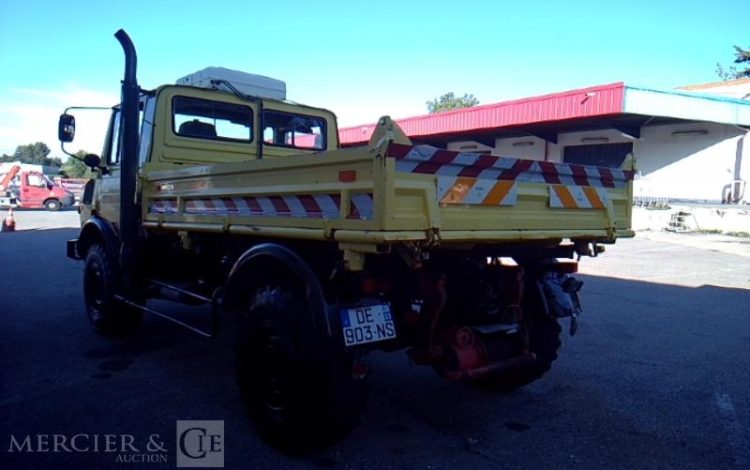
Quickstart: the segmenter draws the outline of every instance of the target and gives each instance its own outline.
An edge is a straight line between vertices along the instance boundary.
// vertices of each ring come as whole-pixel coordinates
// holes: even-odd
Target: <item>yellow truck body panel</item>
[[[631,237],[633,157],[627,159],[622,170],[497,157],[479,154],[452,152],[431,147],[411,145],[391,120],[383,117],[369,146],[281,155],[265,149],[264,158],[246,157],[221,143],[204,142],[200,149],[189,139],[172,136],[168,112],[158,119],[166,120],[158,128],[167,134],[155,148],[151,162],[141,168],[142,220],[146,228],[195,232],[221,232],[261,236],[335,241],[360,245],[358,250],[376,252],[375,245],[402,242],[417,242],[432,245],[488,244],[540,240],[558,242],[562,239],[612,242],[618,237]],[[167,99],[176,92],[209,93],[205,91],[172,89],[160,99]],[[163,165],[172,161],[197,162],[190,165]],[[213,159],[221,163],[198,164]],[[189,141],[182,149],[180,139]],[[337,143],[332,134],[327,141]]]

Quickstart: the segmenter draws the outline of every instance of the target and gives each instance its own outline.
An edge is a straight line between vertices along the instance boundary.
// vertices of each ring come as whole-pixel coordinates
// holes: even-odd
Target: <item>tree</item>
[[[48,166],[62,166],[62,160],[57,157],[49,157],[50,150],[47,145],[42,142],[37,142],[32,144],[18,146],[13,154],[14,155],[4,155],[0,158],[0,162],[11,162],[18,161],[22,163],[34,164]]]
[[[725,69],[720,63],[716,63],[716,74],[723,80],[731,80],[746,77],[750,77],[750,48],[744,49],[734,44],[735,54],[735,58],[733,62],[736,64],[741,64],[742,68],[740,69],[736,66],[731,66]]]
[[[81,160],[71,157],[70,156],[63,165],[62,171],[68,178],[85,178],[90,176],[90,170]],[[79,150],[75,155],[81,159],[89,153],[83,150]]]
[[[426,102],[428,112],[431,114],[458,109],[472,107],[479,104],[479,100],[472,94],[465,94],[461,97],[456,97],[453,92],[449,92],[441,96]]]
[[[48,157],[50,150],[46,144],[42,142],[37,142],[33,144],[23,145],[17,146],[13,156],[17,160],[23,163],[36,164],[43,165],[44,160]]]

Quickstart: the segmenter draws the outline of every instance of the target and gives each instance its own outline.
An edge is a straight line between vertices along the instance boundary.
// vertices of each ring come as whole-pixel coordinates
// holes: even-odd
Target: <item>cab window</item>
[[[277,146],[306,149],[322,150],[326,148],[326,122],[324,118],[268,110],[264,110],[263,115],[263,140],[265,144]]]
[[[115,109],[110,123],[111,128],[110,129],[106,149],[106,160],[108,165],[115,165],[119,163],[120,157],[120,141],[119,137],[120,131],[120,120],[121,114],[119,109]]]
[[[121,110],[119,106],[113,108],[112,116],[110,120],[109,128],[103,152],[103,158],[109,166],[119,165],[121,159],[120,150]],[[144,98],[141,98],[139,106],[139,116],[138,120],[139,126],[139,136],[143,125],[144,115],[143,107]]]
[[[222,140],[246,142],[253,142],[253,116],[251,107],[234,104],[181,96],[175,96],[173,100],[173,132],[179,136],[212,140]]]
[[[29,173],[27,177],[27,184],[30,186],[43,188],[47,188],[47,182],[45,178],[40,174],[33,173]]]

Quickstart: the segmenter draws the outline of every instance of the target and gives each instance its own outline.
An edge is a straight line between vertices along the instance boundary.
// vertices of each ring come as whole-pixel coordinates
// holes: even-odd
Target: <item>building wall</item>
[[[546,143],[544,140],[536,137],[528,136],[530,137],[524,137],[504,139],[496,139],[496,143],[494,155],[505,156],[510,156],[514,158],[520,158],[536,160],[545,160],[545,146],[549,155],[549,149],[553,144]]]
[[[471,141],[457,141],[448,143],[447,149],[455,151],[475,152],[480,151],[489,152],[493,155],[514,158],[519,158],[537,160],[546,160],[554,162],[562,162],[564,149],[566,146],[602,143],[610,143],[633,142],[632,138],[626,137],[616,130],[601,129],[603,130],[578,132],[559,134],[557,144],[550,143],[540,138],[530,136],[507,138],[496,138],[494,148]]]
[[[603,129],[603,130],[558,134],[558,144],[549,143],[540,138],[530,136],[507,138],[496,138],[494,148],[471,141],[457,141],[448,143],[447,150],[471,152],[484,151],[497,156],[538,160],[545,160],[555,162],[562,162],[564,149],[566,146],[595,144],[596,143],[613,143],[630,142],[634,140],[624,136],[619,131]]]
[[[735,180],[735,172],[738,143],[744,144],[741,150],[742,161],[740,179],[750,180],[750,136],[739,142],[745,132],[733,126],[707,123],[696,123],[662,126],[645,127],[642,132],[641,140],[635,142],[634,151],[637,161],[638,174],[635,186],[635,195],[643,197],[666,197],[672,199],[681,199],[716,202],[721,200],[723,187]],[[673,135],[682,131],[707,130],[707,135]]]
[[[543,140],[535,137],[497,138],[493,147],[469,141],[456,141],[448,144],[448,150],[473,152],[484,151],[499,156],[561,162],[565,146],[632,142],[638,172],[635,183],[635,197],[660,198],[700,201],[717,202],[721,201],[723,188],[737,177],[750,182],[750,135],[741,141],[744,131],[734,126],[710,123],[680,123],[682,124],[643,127],[640,139],[632,139],[613,129],[567,133],[558,135],[558,144],[547,143]],[[738,144],[742,145],[741,152],[741,172],[735,176]],[[673,135],[685,131],[706,131],[705,135]],[[750,186],[745,193],[745,200],[750,201]]]
[[[466,152],[483,152],[481,153],[491,152],[494,154],[495,150],[494,148],[477,142],[471,141],[455,141],[447,144],[446,148],[451,151]]]

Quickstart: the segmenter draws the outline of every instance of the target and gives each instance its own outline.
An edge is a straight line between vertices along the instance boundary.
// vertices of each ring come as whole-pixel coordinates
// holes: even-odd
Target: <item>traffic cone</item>
[[[16,224],[14,216],[13,210],[14,209],[10,208],[4,220],[3,218],[1,232],[11,232],[15,231]]]

